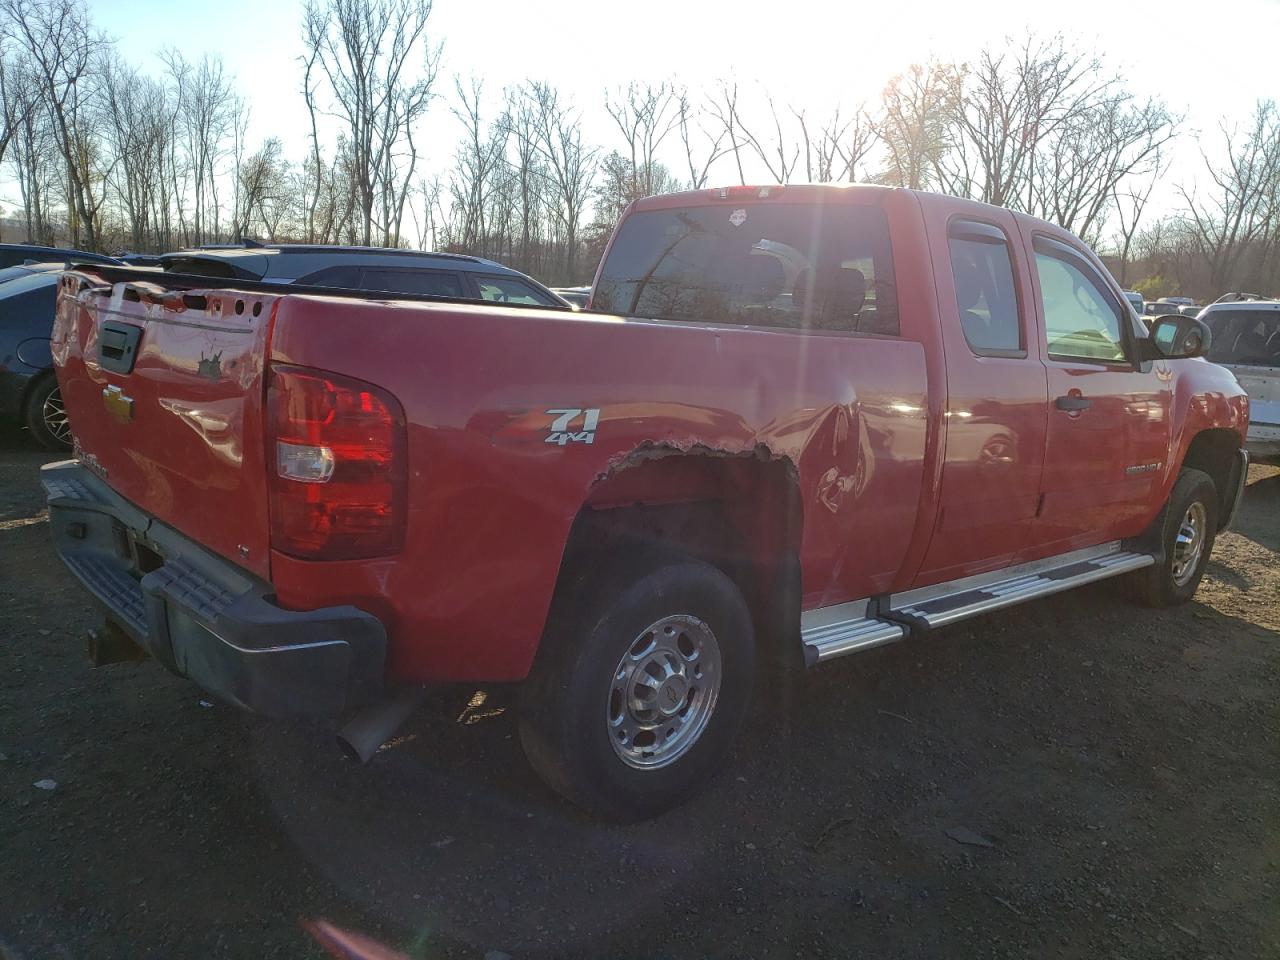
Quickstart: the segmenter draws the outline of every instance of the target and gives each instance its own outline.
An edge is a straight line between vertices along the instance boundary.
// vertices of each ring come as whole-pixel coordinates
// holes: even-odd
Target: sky
[[[1074,0],[1062,3],[946,0],[880,0],[876,3],[736,0],[650,0],[645,5],[594,0],[436,0],[431,27],[433,41],[445,44],[438,92],[451,95],[453,75],[482,77],[486,94],[496,99],[504,86],[529,78],[548,80],[579,105],[587,140],[611,144],[612,127],[603,106],[603,91],[635,79],[673,78],[693,90],[725,77],[736,78],[745,93],[758,83],[780,102],[821,114],[833,104],[875,100],[890,76],[929,57],[963,59],[1008,35],[1061,33],[1123,72],[1134,93],[1158,96],[1183,117],[1174,165],[1157,201],[1173,206],[1172,182],[1192,176],[1199,163],[1198,143],[1213,150],[1220,120],[1243,121],[1257,100],[1280,93],[1271,45],[1280,33],[1280,0],[1221,0],[1217,3]],[[301,0],[88,0],[96,24],[115,38],[126,59],[145,72],[160,74],[159,50],[176,45],[190,60],[207,52],[220,54],[252,108],[249,143],[279,135],[289,158],[300,159],[307,150],[308,121],[301,93]],[[435,170],[445,167],[461,129],[444,96],[433,105],[421,138]],[[11,204],[18,199],[11,181],[0,184],[0,203]]]

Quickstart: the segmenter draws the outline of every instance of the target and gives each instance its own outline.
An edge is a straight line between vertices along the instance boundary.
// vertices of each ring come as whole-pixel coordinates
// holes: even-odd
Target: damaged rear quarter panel
[[[468,305],[379,304],[315,297],[290,297],[279,306],[271,359],[341,372],[384,386],[400,399],[409,421],[410,519],[403,553],[379,562],[312,564],[274,555],[271,575],[284,604],[302,607],[349,601],[382,617],[391,635],[390,672],[402,680],[520,679],[526,674],[540,638],[570,527],[585,501],[640,461],[706,454],[784,459],[795,471],[804,509],[803,579],[807,605],[833,603],[885,589],[902,565],[920,498],[926,442],[926,372],[923,346],[910,340],[624,320],[601,316]],[[638,489],[627,495],[661,501],[670,491]],[[413,345],[390,357],[385,344]]]

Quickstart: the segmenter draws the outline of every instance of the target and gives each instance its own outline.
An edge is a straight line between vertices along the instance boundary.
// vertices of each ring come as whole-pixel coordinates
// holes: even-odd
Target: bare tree
[[[287,188],[287,173],[282,163],[282,144],[278,138],[271,137],[259,149],[241,163],[237,172],[236,206],[232,228],[232,237],[240,239],[250,236],[255,223],[261,223],[267,238],[273,237],[284,212],[283,202]]]
[[[737,171],[739,184],[745,185],[746,181],[742,158],[742,149],[748,144],[738,125],[738,86],[736,82],[720,81],[714,94],[707,99],[707,111],[715,120],[728,142],[726,152],[732,153]]]
[[[1118,183],[1113,189],[1111,198],[1116,220],[1116,251],[1119,264],[1119,283],[1127,288],[1131,254],[1139,226],[1148,207],[1151,196],[1164,168],[1158,157],[1149,174],[1142,178],[1130,178],[1131,182],[1122,190]]]
[[[605,107],[625,141],[631,179],[630,191],[632,196],[647,196],[655,193],[654,182],[658,151],[664,141],[680,124],[680,109],[681,99],[673,87],[665,81],[657,84],[632,82],[624,88],[605,95]]]
[[[1152,100],[1136,105],[1128,93],[1116,93],[1098,101],[1060,127],[1057,135],[1038,163],[1041,172],[1033,185],[1030,212],[1055,221],[1088,241],[1098,240],[1116,189],[1130,177],[1148,174],[1158,165],[1161,150],[1174,134],[1175,122],[1163,105]]]
[[[532,144],[544,167],[544,174],[555,200],[550,206],[553,221],[560,230],[564,249],[563,274],[568,279],[576,278],[578,250],[582,220],[594,174],[597,149],[583,144],[578,113],[548,84],[531,80],[523,86],[524,97],[530,109],[533,136]]]
[[[482,82],[475,78],[470,81],[469,90],[463,87],[461,79],[455,77],[456,103],[452,110],[465,129],[464,137],[456,152],[455,165],[449,182],[454,209],[462,221],[451,239],[483,255],[489,255],[488,245],[490,238],[487,221],[489,204],[499,172],[506,162],[505,156],[509,129],[504,119],[487,130],[481,118]]]
[[[323,164],[321,157],[317,117],[316,78],[319,71],[317,66],[320,55],[320,46],[312,46],[305,55],[299,58],[304,68],[303,93],[309,116],[311,151],[309,176],[304,181],[306,193],[304,226],[305,238],[308,243],[315,242],[315,226],[316,210],[319,203],[323,181]]]
[[[1224,160],[1218,165],[1206,155],[1202,155],[1212,188],[1206,197],[1185,186],[1180,188],[1199,253],[1208,266],[1210,281],[1216,290],[1228,289],[1239,279],[1242,255],[1252,246],[1273,247],[1280,224],[1276,209],[1277,197],[1280,193],[1280,117],[1273,101],[1261,101],[1256,106],[1250,127],[1243,136],[1236,130],[1222,126]]]
[[[400,164],[408,155],[410,171],[418,158],[412,142],[412,129],[429,107],[441,49],[429,46],[425,37],[432,8],[431,0],[308,0],[303,23],[306,63],[317,63],[328,83],[333,112],[347,127],[352,177],[362,218],[360,233],[362,243],[372,243],[376,231],[384,244],[398,240],[398,227],[412,173],[401,175]]]
[[[140,75],[115,55],[104,58],[101,76],[107,122],[106,137],[116,161],[111,182],[122,210],[130,245],[135,250],[143,249],[156,238],[152,221],[159,183],[163,176],[163,132],[167,108],[165,90],[159,83]]]
[[[1044,145],[1053,141],[1060,127],[1087,110],[1089,105],[1116,84],[1116,77],[1104,77],[1099,59],[1070,50],[1061,35],[1043,39],[1029,33],[1016,44],[1008,38],[1001,44],[984,48],[973,63],[966,65],[955,75],[960,88],[952,102],[949,138],[954,150],[940,163],[939,176],[947,191],[994,204],[1030,207],[1037,161]]]
[[[0,163],[4,160],[9,145],[17,134],[19,129],[39,107],[40,102],[32,83],[32,71],[29,64],[19,51],[12,37],[4,27],[0,25]]]
[[[731,148],[723,146],[727,131],[722,129],[715,135],[709,134],[699,121],[696,108],[690,103],[688,91],[681,88],[676,100],[676,126],[680,133],[680,142],[684,149],[685,165],[689,173],[689,186],[696,190],[705,187],[713,164],[728,153]]]
[[[520,247],[515,259],[521,270],[534,271],[538,263],[535,258],[534,247],[541,238],[541,221],[544,204],[542,188],[547,179],[543,174],[537,143],[538,122],[534,106],[519,88],[505,91],[506,107],[503,120],[514,148],[514,188],[517,194],[518,217],[520,228]]]
[[[738,110],[736,97],[731,108],[734,131],[741,133],[743,139],[765,166],[774,182],[781,184],[789,182],[800,158],[800,147],[794,140],[784,134],[781,120],[772,97],[766,94],[765,99],[768,105],[772,131],[770,139],[759,137],[748,129]],[[803,114],[799,117],[803,128]]]
[[[2,114],[4,149],[16,175],[26,226],[26,242],[53,242],[53,229],[49,217],[48,200],[59,178],[54,158],[58,151],[53,137],[50,116],[45,106],[40,80],[29,57],[22,53],[0,27],[0,108]]]
[[[94,89],[85,80],[90,75],[95,51],[106,48],[107,40],[92,31],[88,13],[79,0],[0,0],[0,13],[7,19],[7,30],[29,59],[33,78],[38,85],[50,120],[54,142],[63,162],[72,241],[78,243],[83,235],[86,246],[99,247],[98,215],[103,199],[98,149],[89,128],[94,118]]]
[[[240,104],[220,57],[206,55],[197,63],[188,62],[177,50],[169,50],[161,54],[168,70],[174,98],[175,121],[192,203],[188,243],[199,244],[220,236],[221,207],[219,197],[220,165],[234,148]],[[185,198],[188,190],[185,186],[178,190]],[[186,220],[179,205],[180,220]]]
[[[859,104],[849,119],[842,118],[842,108],[836,107],[829,119],[812,127],[805,111],[791,109],[800,129],[799,145],[803,152],[805,177],[808,182],[823,183],[858,180],[859,167],[869,154],[877,141],[874,122],[863,105]]]
[[[429,181],[423,177],[414,192],[420,200],[421,206],[410,204],[409,213],[415,232],[415,244],[418,249],[427,250],[439,249],[446,218],[444,214],[441,198],[442,190],[438,177]]]
[[[923,65],[912,65],[907,71],[892,78],[883,92],[882,109],[877,134],[886,151],[887,167],[878,179],[890,185],[916,189],[926,189],[939,185],[945,158],[954,145],[950,124],[959,92],[959,70],[951,65],[931,61]]]

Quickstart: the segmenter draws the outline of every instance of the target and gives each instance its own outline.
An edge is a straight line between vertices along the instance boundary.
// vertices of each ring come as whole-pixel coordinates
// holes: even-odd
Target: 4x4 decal
[[[550,431],[544,442],[557,444],[564,446],[571,442],[593,443],[600,412],[599,408],[551,408],[544,413],[555,416],[550,425]],[[583,419],[580,430],[573,430],[571,424],[581,416]]]

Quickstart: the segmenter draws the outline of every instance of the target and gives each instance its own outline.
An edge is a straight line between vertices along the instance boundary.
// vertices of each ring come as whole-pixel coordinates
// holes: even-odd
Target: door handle
[[[1078,412],[1086,410],[1091,407],[1093,402],[1091,399],[1077,395],[1067,395],[1056,398],[1055,403],[1057,409],[1070,412]]]

